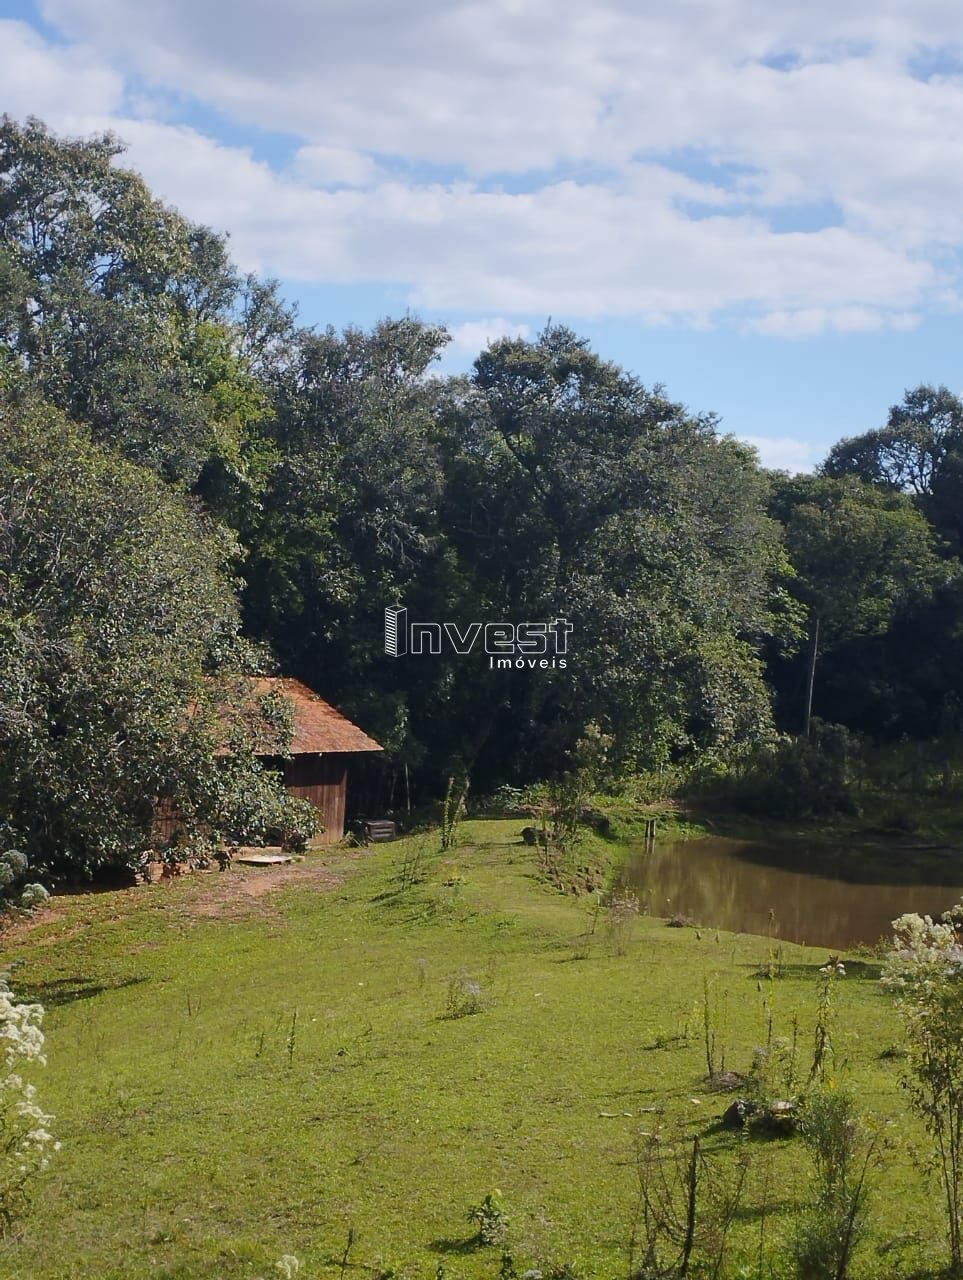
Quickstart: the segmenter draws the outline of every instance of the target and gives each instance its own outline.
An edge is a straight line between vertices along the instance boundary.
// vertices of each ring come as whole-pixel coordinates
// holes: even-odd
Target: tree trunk
[[[819,616],[813,615],[811,620],[808,670],[803,733],[808,739],[810,735],[815,671],[818,652],[819,628]]]

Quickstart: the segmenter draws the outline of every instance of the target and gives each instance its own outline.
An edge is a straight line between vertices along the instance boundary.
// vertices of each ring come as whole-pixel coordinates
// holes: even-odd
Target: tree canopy
[[[234,539],[195,504],[176,494],[149,472],[93,444],[54,409],[31,403],[0,406],[0,785],[0,830],[39,867],[88,871],[132,862],[149,847],[155,804],[165,798],[210,834],[229,834],[246,790],[261,786],[259,771],[243,735],[236,740],[230,768],[221,768],[216,751],[225,744],[224,710],[234,705],[239,681],[257,658],[239,633],[239,614],[231,565],[238,551]],[[284,803],[276,787],[271,804]]]
[[[955,675],[963,602],[956,556],[963,532],[963,402],[944,387],[916,387],[891,411],[886,426],[840,442],[814,478],[770,473],[708,413],[695,413],[601,357],[567,327],[549,324],[534,340],[496,340],[459,376],[438,371],[449,334],[410,315],[340,332],[302,327],[273,284],[239,274],[221,236],[166,207],[124,163],[116,138],[59,139],[37,121],[2,121],[0,139],[0,821],[36,862],[88,868],[135,858],[149,838],[153,808],[166,797],[207,833],[263,826],[284,800],[240,743],[229,767],[215,761],[216,742],[245,671],[281,668],[340,706],[386,746],[386,777],[403,770],[418,798],[436,795],[454,769],[471,769],[475,791],[559,775],[586,732],[602,736],[614,772],[743,757],[799,721],[804,634],[820,625],[817,711],[831,702],[848,725],[894,734],[958,720],[963,684]],[[434,624],[568,620],[574,629],[565,664],[520,662],[494,671],[479,653],[388,657],[381,627],[387,605]]]

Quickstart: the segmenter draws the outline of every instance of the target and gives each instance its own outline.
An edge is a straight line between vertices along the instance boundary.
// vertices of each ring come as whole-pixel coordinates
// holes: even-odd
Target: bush
[[[480,983],[467,974],[454,975],[449,981],[446,1004],[446,1017],[453,1019],[474,1015],[483,1011],[487,1004],[483,988]]]
[[[17,1003],[10,990],[6,974],[0,974],[0,1235],[5,1234],[26,1205],[33,1180],[48,1166],[51,1155],[59,1148],[50,1131],[51,1117],[41,1110],[36,1101],[36,1089],[21,1076],[22,1068],[28,1063],[44,1064],[42,1023],[43,1011],[42,1005]]]
[[[857,807],[852,791],[854,769],[862,753],[862,743],[858,736],[842,726],[813,720],[811,738],[782,737],[775,745],[759,751],[736,770],[707,782],[706,789],[720,799],[748,812],[793,819],[856,813]]]
[[[0,853],[0,911],[7,907],[24,911],[31,911],[48,900],[49,894],[46,888],[40,883],[24,883],[29,870],[28,858],[19,849],[12,848]]]
[[[320,815],[317,809],[306,800],[288,795],[282,785],[280,775],[254,765],[242,756],[236,756],[224,770],[231,775],[212,817],[213,836],[229,844],[260,845],[278,843],[289,849],[301,851],[318,831],[320,824]]]
[[[956,908],[939,923],[926,916],[907,914],[894,921],[893,946],[883,970],[883,983],[897,995],[897,1007],[907,1035],[909,1054],[905,1083],[912,1102],[933,1140],[943,1192],[953,1274],[963,1273],[963,949],[952,920],[960,908]]]
[[[471,1206],[468,1212],[468,1221],[478,1224],[478,1242],[486,1246],[495,1246],[503,1244],[506,1240],[509,1221],[504,1209],[500,1191],[496,1189],[487,1194],[481,1203]]]
[[[876,1152],[876,1140],[860,1117],[853,1096],[844,1090],[822,1087],[809,1094],[801,1111],[798,1128],[813,1163],[811,1202],[797,1223],[794,1247],[796,1267],[800,1280],[846,1280],[854,1254],[864,1231],[868,1173]]]

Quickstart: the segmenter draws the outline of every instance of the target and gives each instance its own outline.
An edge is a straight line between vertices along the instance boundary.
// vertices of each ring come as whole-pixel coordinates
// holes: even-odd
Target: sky
[[[390,0],[149,0],[0,0],[0,112],[38,116],[61,134],[86,135],[112,130],[129,146],[123,162],[141,171],[159,197],[230,237],[231,254],[241,268],[277,278],[305,324],[362,325],[409,312],[450,328],[443,370],[465,370],[487,342],[504,334],[534,337],[550,318],[587,337],[597,351],[696,411],[717,413],[721,428],[755,444],[765,464],[795,470],[815,466],[837,439],[880,425],[906,389],[927,381],[963,391],[958,368],[963,325],[963,10],[957,0],[811,0],[806,6],[762,0]]]

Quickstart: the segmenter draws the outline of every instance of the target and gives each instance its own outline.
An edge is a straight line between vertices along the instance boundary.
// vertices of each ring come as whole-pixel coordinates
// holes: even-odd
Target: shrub
[[[500,1191],[496,1189],[487,1194],[481,1203],[470,1207],[467,1215],[469,1222],[478,1223],[478,1243],[487,1246],[495,1246],[503,1244],[507,1237],[509,1221],[504,1209]]]
[[[623,957],[627,952],[630,932],[640,913],[640,903],[638,897],[630,890],[624,889],[613,894],[608,904],[608,927],[617,954]]]
[[[782,737],[773,746],[765,745],[736,770],[708,783],[707,790],[718,794],[720,799],[750,813],[795,819],[808,816],[826,816],[857,811],[853,788],[854,772],[862,752],[861,740],[843,726],[813,720],[811,738]]]
[[[26,911],[32,910],[48,901],[50,895],[46,888],[40,883],[30,883],[25,885],[20,897],[19,906]]]
[[[908,1070],[904,1080],[914,1108],[922,1117],[934,1143],[936,1160],[943,1190],[952,1267],[955,1274],[963,1272],[963,950],[952,922],[936,923],[928,916],[907,914],[894,921],[893,946],[883,970],[883,983],[897,994],[897,1007],[908,1037]]]
[[[454,975],[449,981],[446,1005],[446,1016],[451,1019],[455,1019],[476,1014],[484,1010],[486,1003],[484,992],[480,983],[467,974]]]
[[[847,1091],[822,1086],[809,1094],[801,1111],[798,1128],[813,1163],[811,1202],[797,1222],[794,1244],[795,1262],[800,1280],[845,1280],[865,1225],[868,1173],[877,1149],[876,1139],[859,1115],[855,1100]]]
[[[23,883],[29,871],[29,863],[27,857],[19,849],[11,848],[0,853],[0,912],[5,907],[29,912],[48,900],[49,894],[45,887],[38,883]]]
[[[50,1131],[51,1118],[37,1105],[35,1087],[25,1081],[20,1073],[27,1063],[44,1064],[42,1023],[43,1009],[41,1005],[19,1003],[12,996],[6,974],[0,974],[0,1235],[5,1234],[26,1204],[32,1182],[48,1165],[51,1155],[59,1148]]]
[[[733,1165],[725,1166],[718,1158],[704,1155],[701,1137],[688,1135],[681,1128],[675,1132],[659,1129],[639,1134],[636,1149],[637,1200],[629,1240],[628,1274],[634,1280],[665,1280],[697,1274],[715,1280],[726,1274],[726,1258],[729,1234],[741,1206],[749,1168],[749,1146],[744,1147]]]
[[[226,774],[238,774],[226,787],[213,816],[212,834],[230,844],[259,844],[278,843],[289,849],[302,851],[319,829],[320,816],[316,808],[306,800],[288,795],[284,790],[278,774],[258,768],[250,770],[248,761],[239,756],[223,768]]]

